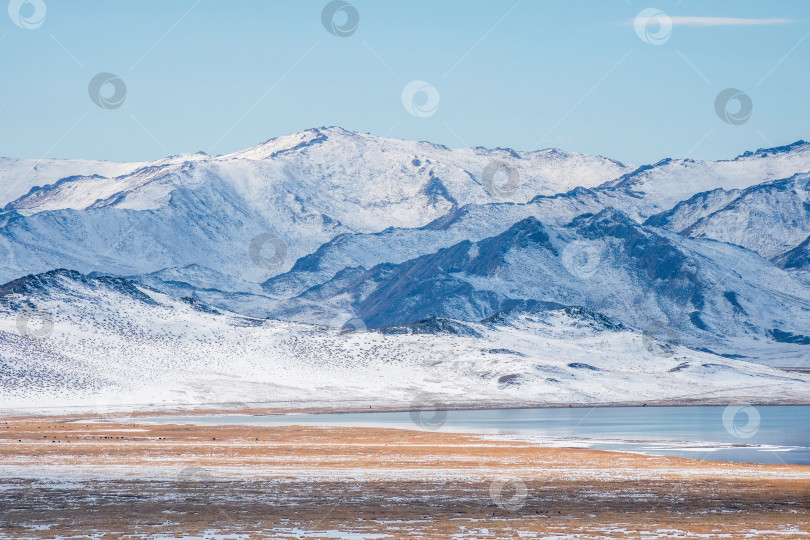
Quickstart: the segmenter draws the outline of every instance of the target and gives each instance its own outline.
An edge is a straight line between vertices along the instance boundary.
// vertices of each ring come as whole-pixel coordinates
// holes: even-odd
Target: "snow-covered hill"
[[[525,202],[540,194],[550,195],[579,186],[592,187],[630,170],[628,166],[605,158],[548,150],[526,153],[505,149],[451,149],[433,144],[387,139],[345,131],[339,128],[319,128],[271,140],[247,150],[224,156],[211,157],[204,154],[174,157],[140,166],[130,173],[112,178],[99,173],[90,176],[66,178],[60,182],[34,190],[9,204],[6,210],[14,210],[24,215],[63,209],[77,210],[103,208],[154,210],[166,206],[175,190],[198,187],[215,178],[243,198],[253,208],[267,215],[274,211],[273,203],[284,202],[319,210],[332,215],[352,230],[365,232],[379,230],[380,226],[420,226],[444,213],[452,206],[503,201]]]
[[[653,165],[645,165],[632,172],[603,185],[624,194],[631,195],[639,199],[642,218],[664,211],[695,194],[721,188],[725,190],[742,189],[768,181],[786,178],[798,173],[810,172],[810,143],[798,141],[789,145],[745,153],[731,160],[715,161],[703,161],[688,159],[665,159]]]
[[[446,405],[523,405],[665,401],[703,401],[737,399],[770,402],[799,401],[810,389],[810,377],[675,346],[665,354],[658,354],[645,337],[586,310],[549,308],[511,312],[481,323],[462,324],[436,320],[378,331],[351,331],[255,319],[215,310],[189,299],[175,299],[118,278],[92,278],[67,270],[19,279],[0,290],[0,408],[20,412],[41,408],[74,406],[79,410],[109,411],[128,407],[215,406],[230,403],[258,403],[280,407],[305,407],[317,404],[334,407],[406,406],[439,403]],[[50,333],[43,340],[19,335],[20,313],[26,313],[32,334],[42,335],[36,319],[50,316]]]
[[[649,218],[646,223],[651,226],[662,227],[694,238],[710,238],[739,245],[757,252],[767,259],[773,259],[796,247],[806,239],[810,230],[810,174],[798,174],[789,178],[772,181],[737,190],[716,189],[696,195],[676,205],[672,210]]]
[[[102,161],[42,159],[24,159],[0,158],[0,177],[3,181],[0,185],[0,206],[3,206],[29,192],[33,187],[50,185],[62,179],[79,176],[98,175],[111,178],[130,173],[146,164],[144,163],[118,163]]]

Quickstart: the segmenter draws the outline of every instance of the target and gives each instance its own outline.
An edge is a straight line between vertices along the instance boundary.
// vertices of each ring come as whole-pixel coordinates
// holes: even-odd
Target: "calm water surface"
[[[300,425],[365,427],[383,427],[483,434],[509,439],[540,442],[562,446],[574,446],[711,460],[766,463],[810,464],[810,406],[738,406],[732,407],[610,407],[588,408],[490,409],[484,410],[277,415],[271,416],[226,415],[154,417],[147,422],[271,426]],[[142,417],[132,422],[145,422]]]

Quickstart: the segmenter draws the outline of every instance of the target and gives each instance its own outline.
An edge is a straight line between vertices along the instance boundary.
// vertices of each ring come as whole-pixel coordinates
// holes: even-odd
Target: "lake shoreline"
[[[225,402],[205,404],[184,404],[180,403],[166,404],[111,404],[103,409],[76,406],[16,407],[0,408],[1,417],[12,419],[33,419],[38,417],[55,418],[84,418],[94,415],[113,418],[118,417],[130,417],[195,415],[240,414],[255,415],[336,414],[407,412],[423,410],[453,411],[494,410],[559,409],[565,408],[582,409],[596,408],[683,407],[723,406],[742,404],[759,407],[763,406],[810,407],[810,398],[806,401],[791,399],[752,399],[723,397],[712,399],[637,401],[598,403],[578,403],[482,402],[478,401],[462,402],[428,398],[420,402],[376,404],[372,405],[347,403],[321,404],[315,401],[297,405],[259,402]]]

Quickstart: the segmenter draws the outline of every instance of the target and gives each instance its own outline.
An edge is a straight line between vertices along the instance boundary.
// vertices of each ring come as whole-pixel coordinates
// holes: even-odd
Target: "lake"
[[[695,459],[761,463],[810,464],[810,406],[738,406],[552,408],[431,411],[269,415],[264,416],[231,415],[170,416],[132,419],[131,422],[278,426],[299,425],[400,428],[487,435],[501,439],[537,442],[550,445],[636,452],[647,454],[686,457]]]

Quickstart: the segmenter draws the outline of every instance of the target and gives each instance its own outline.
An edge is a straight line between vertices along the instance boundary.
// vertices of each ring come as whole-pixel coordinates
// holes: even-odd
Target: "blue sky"
[[[427,140],[452,146],[498,146],[526,150],[548,147],[604,155],[639,165],[669,156],[718,159],[733,157],[742,151],[810,138],[810,2],[666,1],[653,4],[631,0],[580,2],[512,1],[386,1],[350,0],[360,19],[355,31],[346,37],[333,36],[321,22],[326,1],[119,0],[115,2],[36,0],[46,7],[44,19],[34,3],[12,0],[8,16],[0,13],[0,156],[35,158],[54,157],[145,160],[201,150],[215,155],[245,148],[275,136],[327,124],[403,139]],[[722,121],[715,110],[715,97],[726,88],[737,88],[749,96],[753,107],[750,117],[739,126]],[[90,80],[100,72],[113,73],[127,85],[122,105],[108,109],[96,105],[87,93]],[[440,102],[421,116],[411,114],[403,104],[402,91],[413,80],[429,82]],[[661,18],[643,19],[641,36],[666,37],[662,44],[645,43],[633,23],[640,12],[648,7],[662,11],[673,25],[669,31]],[[336,14],[336,25],[345,24],[346,9]],[[427,95],[420,93],[414,96],[417,110]]]

